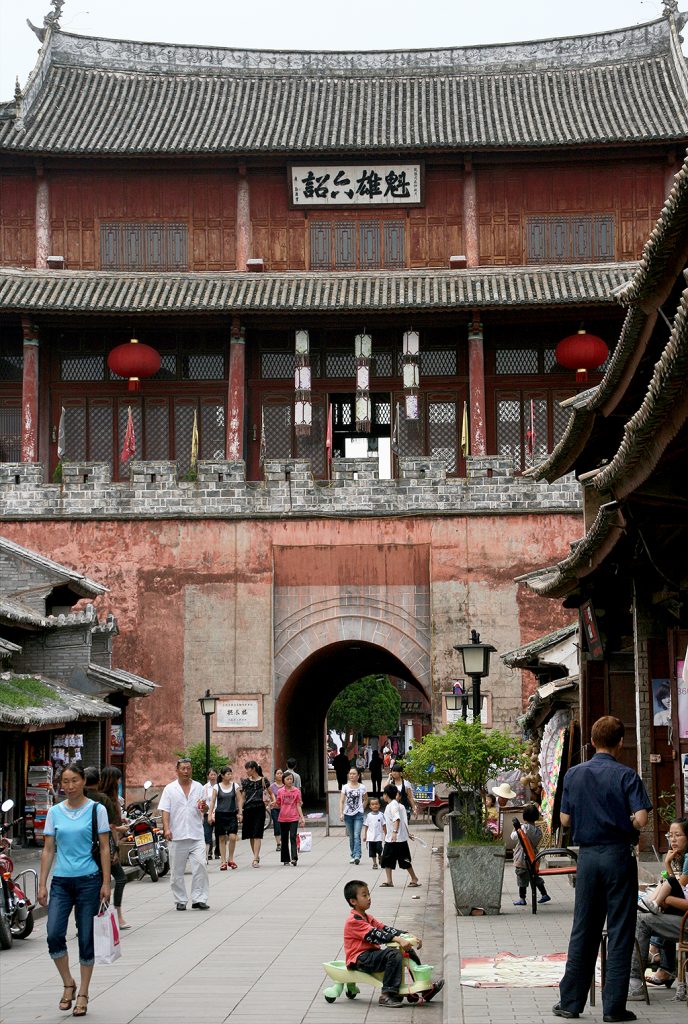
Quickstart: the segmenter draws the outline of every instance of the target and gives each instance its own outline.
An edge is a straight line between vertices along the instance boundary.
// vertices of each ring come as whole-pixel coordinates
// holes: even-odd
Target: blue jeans
[[[67,955],[66,933],[70,914],[73,908],[78,932],[79,956],[80,965],[89,966],[94,964],[93,918],[98,914],[100,903],[100,891],[102,883],[102,873],[79,877],[52,877],[48,906],[47,939],[49,952],[51,959],[57,959]]]
[[[590,988],[605,921],[608,935],[606,977],[602,995],[604,1016],[620,1016],[626,1011],[626,997],[628,992],[635,933],[638,882],[637,865],[630,844],[581,846],[577,864],[574,914],[565,973],[560,985],[560,1002],[562,1009],[579,1013],[583,1011]],[[653,915],[646,915],[653,926],[658,919]]]
[[[281,834],[280,828],[280,824],[278,819],[279,815],[279,808],[273,808],[271,811],[271,815],[274,835],[277,840],[280,840]]]
[[[361,834],[364,817],[363,812],[351,815],[344,814],[344,822],[349,840],[351,857],[357,859],[361,859]]]

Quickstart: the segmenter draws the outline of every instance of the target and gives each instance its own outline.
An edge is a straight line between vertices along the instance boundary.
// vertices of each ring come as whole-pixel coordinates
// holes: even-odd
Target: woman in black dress
[[[208,818],[209,823],[215,826],[215,833],[219,840],[221,859],[220,870],[236,869],[237,865],[233,858],[238,832],[238,821],[242,811],[242,794],[239,785],[232,780],[232,767],[226,766],[219,771],[218,783],[213,789]]]
[[[260,863],[260,853],[265,823],[265,808],[266,798],[271,806],[273,802],[270,797],[268,780],[263,777],[262,769],[254,759],[245,763],[245,769],[248,776],[241,781],[241,793],[243,800],[242,839],[249,839],[253,855],[252,867],[257,868]]]

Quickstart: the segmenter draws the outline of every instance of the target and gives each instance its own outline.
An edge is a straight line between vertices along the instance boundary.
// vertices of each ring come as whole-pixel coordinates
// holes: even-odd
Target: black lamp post
[[[209,688],[207,689],[205,695],[198,699],[201,706],[201,710],[205,718],[205,737],[206,759],[205,768],[207,777],[210,767],[210,724],[212,716],[215,712],[218,698],[210,694]]]
[[[472,704],[474,721],[480,721],[481,715],[480,679],[489,675],[489,666],[490,654],[497,651],[492,645],[480,643],[480,634],[472,628],[470,642],[456,645],[453,648],[462,654],[464,674],[472,678]]]
[[[463,720],[467,719],[468,696],[466,693],[462,683],[454,683],[452,694],[445,694],[445,705],[448,711],[456,711],[461,709]]]

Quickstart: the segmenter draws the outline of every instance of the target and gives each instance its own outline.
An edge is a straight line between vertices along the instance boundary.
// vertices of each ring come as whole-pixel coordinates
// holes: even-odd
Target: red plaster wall
[[[110,592],[97,602],[101,614],[111,610],[118,619],[121,635],[115,642],[114,664],[159,682],[160,688],[152,697],[131,701],[128,723],[128,779],[133,787],[149,776],[158,783],[169,779],[174,751],[183,745],[184,590],[187,585],[215,584],[235,580],[263,587],[272,583],[275,547],[303,548],[301,572],[292,552],[287,556],[289,579],[295,584],[316,575],[319,581],[335,583],[346,553],[369,545],[391,547],[390,563],[400,569],[404,545],[408,553],[410,577],[415,575],[414,559],[429,565],[430,585],[458,580],[491,591],[510,591],[516,575],[562,558],[583,527],[578,515],[526,516],[293,521],[106,521],[2,523],[2,535],[108,585]],[[511,649],[570,620],[558,603],[540,599],[521,588],[514,613],[518,624]],[[267,621],[265,642],[272,644],[271,623]],[[242,616],[250,622],[252,609],[243,607]],[[270,747],[273,737],[265,736],[264,743]]]

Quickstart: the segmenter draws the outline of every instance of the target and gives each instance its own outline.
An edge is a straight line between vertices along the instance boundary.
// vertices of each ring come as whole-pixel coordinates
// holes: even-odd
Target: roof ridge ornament
[[[45,29],[51,28],[56,29],[60,28],[59,22],[65,2],[65,0],[50,0],[51,7],[53,8],[53,12],[46,15],[43,22]]]
[[[669,18],[678,14],[678,0],[663,0],[663,16]]]

